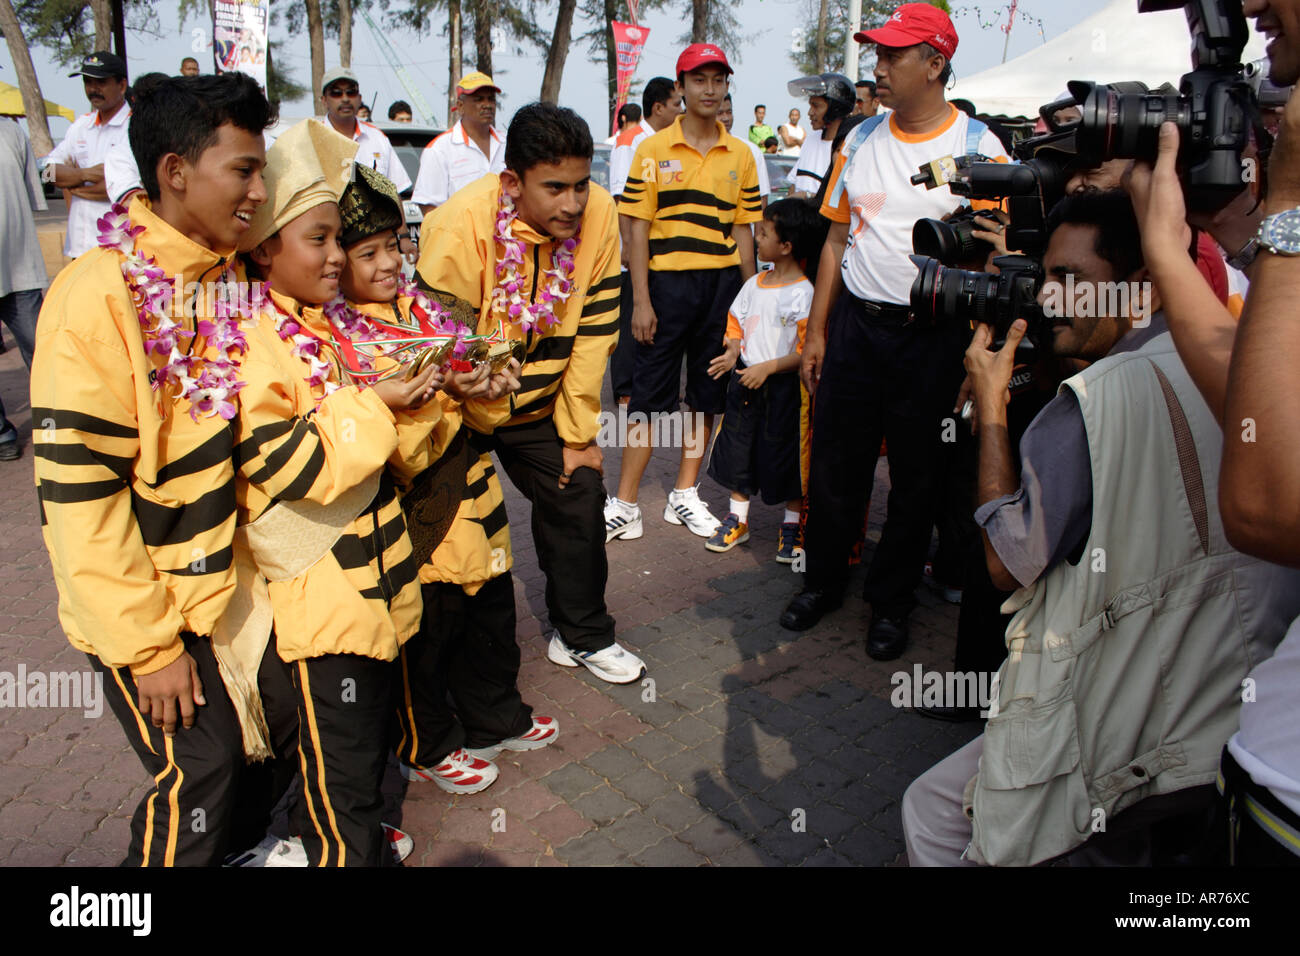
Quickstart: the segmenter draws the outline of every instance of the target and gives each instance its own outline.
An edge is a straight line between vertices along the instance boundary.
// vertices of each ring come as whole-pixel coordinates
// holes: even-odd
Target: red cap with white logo
[[[958,46],[958,36],[950,18],[942,10],[927,3],[908,3],[900,6],[880,28],[854,33],[854,39],[860,43],[875,43],[891,47],[907,47],[922,43],[928,43],[950,60]]]
[[[714,64],[721,65],[729,75],[734,73],[724,54],[718,46],[707,43],[693,43],[682,52],[677,61],[676,70],[678,75],[693,71],[705,65]]]

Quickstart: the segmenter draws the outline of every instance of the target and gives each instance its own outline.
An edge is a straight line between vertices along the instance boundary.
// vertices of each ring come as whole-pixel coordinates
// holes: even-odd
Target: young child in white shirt
[[[729,311],[725,349],[710,365],[709,374],[716,379],[731,372],[724,417],[708,467],[708,475],[730,491],[730,512],[705,546],[710,551],[725,552],[749,539],[748,513],[750,497],[759,493],[766,504],[785,503],[776,561],[794,563],[803,494],[800,465],[800,415],[802,390],[798,370],[813,289],[804,269],[816,269],[816,262],[809,261],[816,248],[818,212],[806,199],[785,199],[768,206],[757,228],[758,259],[773,263],[773,269],[757,273],[744,284]]]

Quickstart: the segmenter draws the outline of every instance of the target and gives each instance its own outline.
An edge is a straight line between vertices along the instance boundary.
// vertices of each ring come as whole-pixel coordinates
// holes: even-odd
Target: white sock
[[[635,503],[625,501],[615,496],[614,500],[620,509],[626,514],[630,514],[636,511],[638,505]]]
[[[694,486],[688,486],[687,488],[681,489],[674,488],[674,489],[671,493],[672,496],[680,497],[692,491]]]
[[[782,521],[786,524],[798,523],[799,519],[799,512],[788,509],[785,509]]]
[[[740,501],[730,498],[729,503],[730,513],[735,514],[739,520],[739,522],[743,524],[747,523],[750,502],[748,500],[744,501]]]

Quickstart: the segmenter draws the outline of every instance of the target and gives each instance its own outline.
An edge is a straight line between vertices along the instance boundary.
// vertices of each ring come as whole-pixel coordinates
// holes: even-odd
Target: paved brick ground
[[[705,552],[703,540],[659,519],[675,474],[675,452],[661,449],[654,457],[641,494],[647,529],[642,540],[611,543],[608,601],[624,642],[646,659],[653,684],[612,688],[580,669],[562,669],[546,661],[544,586],[527,528],[527,504],[506,485],[514,527],[524,699],[561,722],[562,738],[545,750],[501,758],[501,778],[490,790],[454,799],[431,787],[407,785],[391,767],[386,784],[390,818],[416,837],[417,849],[407,865],[886,865],[905,861],[898,800],[913,777],[972,737],[976,728],[935,723],[890,706],[890,674],[918,663],[935,670],[950,667],[956,611],[922,587],[909,652],[898,662],[870,661],[863,646],[865,607],[857,597],[802,636],[781,629],[775,621],[800,579],[772,560],[780,511],[754,503],[751,542],[723,556]],[[125,853],[130,812],[144,791],[145,775],[111,713],[92,720],[77,709],[0,710],[0,863],[12,865],[112,865]],[[26,373],[15,348],[0,357],[0,393],[25,442],[21,461],[0,464],[8,505],[0,516],[1,671],[85,670],[85,658],[69,646],[56,621],[56,594],[40,535],[33,483]],[[726,493],[706,479],[702,495],[721,514]],[[882,515],[887,484],[882,466],[872,513]],[[607,456],[607,486],[616,486],[617,453]]]

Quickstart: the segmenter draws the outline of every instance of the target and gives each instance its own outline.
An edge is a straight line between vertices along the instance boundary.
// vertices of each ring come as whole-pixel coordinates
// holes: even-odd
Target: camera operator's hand
[[[974,396],[976,413],[981,424],[1005,424],[1007,404],[1010,398],[1009,387],[1015,363],[1015,353],[1027,330],[1027,323],[1022,319],[1016,319],[1008,330],[1005,342],[999,351],[989,351],[994,338],[992,326],[982,323],[978,324],[964,361]]]
[[[994,209],[983,212],[972,220],[982,228],[972,230],[972,237],[989,242],[994,248],[993,255],[1006,255],[1009,251],[1006,245],[1005,230],[1010,221],[1009,215],[1000,209]]]
[[[1275,209],[1300,206],[1300,97],[1293,93],[1284,108],[1277,138],[1271,153],[1268,165],[1267,198]]]
[[[1122,182],[1131,199],[1140,230],[1144,257],[1153,270],[1173,259],[1187,258],[1191,237],[1191,229],[1187,222],[1186,205],[1176,166],[1179,143],[1179,133],[1175,123],[1167,122],[1160,125],[1157,156],[1154,165],[1136,159],[1123,174]]]

